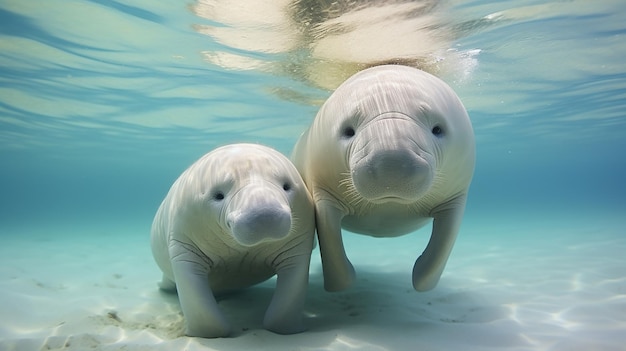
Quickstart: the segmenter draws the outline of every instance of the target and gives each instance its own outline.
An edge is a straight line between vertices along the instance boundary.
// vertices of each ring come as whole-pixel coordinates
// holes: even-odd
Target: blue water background
[[[223,51],[266,60],[285,60],[278,54],[249,53],[228,46],[196,31],[194,25],[221,25],[195,15],[186,1],[116,1],[94,0],[33,2],[0,0],[0,235],[29,235],[28,228],[44,234],[51,227],[80,228],[136,225],[138,236],[148,237],[152,216],[173,181],[188,165],[216,146],[237,142],[254,142],[269,145],[288,155],[299,135],[309,125],[321,101],[331,93],[294,77],[256,70],[228,70],[207,61],[202,52]],[[475,65],[462,82],[444,76],[467,106],[476,133],[477,164],[466,214],[466,223],[488,231],[493,221],[506,221],[512,227],[548,219],[556,224],[574,220],[592,223],[610,217],[617,221],[613,235],[623,235],[626,209],[626,5],[622,1],[572,2],[524,1],[453,1],[449,14],[459,23],[477,23],[451,44],[457,50],[479,50]],[[504,11],[520,15],[482,26],[480,19]]]

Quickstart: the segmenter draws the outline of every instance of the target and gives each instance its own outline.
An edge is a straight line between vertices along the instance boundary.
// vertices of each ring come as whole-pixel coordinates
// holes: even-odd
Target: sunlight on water
[[[398,63],[415,66],[434,73],[453,72],[458,76],[466,76],[475,65],[474,57],[480,50],[469,50],[461,52],[452,47],[452,41],[458,37],[466,34],[456,28],[465,27],[464,23],[449,22],[447,5],[433,1],[389,1],[378,3],[338,2],[326,3],[310,1],[290,1],[274,2],[272,6],[257,4],[258,8],[246,1],[238,2],[214,0],[200,0],[192,9],[198,16],[220,22],[222,25],[198,25],[195,29],[229,48],[237,48],[237,52],[229,51],[203,52],[207,60],[226,69],[239,70],[255,69],[289,76],[293,78],[324,89],[334,89],[349,76],[366,67],[388,63]],[[257,55],[271,53],[264,60]]]
[[[289,143],[303,130],[327,92],[357,70],[385,62],[397,62],[416,66],[443,77],[456,89],[472,115],[477,133],[484,142],[502,142],[508,126],[530,137],[571,139],[576,129],[585,128],[584,139],[619,138],[625,99],[622,35],[624,8],[619,1],[538,3],[533,1],[491,3],[451,1],[443,3],[394,1],[376,5],[315,5],[308,1],[249,2],[201,0],[186,7],[174,1],[130,5],[101,1],[76,2],[68,5],[51,0],[37,6],[20,2],[6,3],[0,13],[2,20],[2,86],[0,90],[4,148],[36,147],[71,138],[73,142],[87,143],[94,137],[102,142],[125,142],[139,138],[157,141],[175,138],[182,143],[198,144],[198,131],[219,140],[256,139]],[[76,140],[77,133],[90,137]]]

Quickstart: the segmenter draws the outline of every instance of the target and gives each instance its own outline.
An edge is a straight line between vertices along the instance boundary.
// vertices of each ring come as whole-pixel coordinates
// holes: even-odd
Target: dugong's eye
[[[219,201],[224,200],[225,196],[223,192],[221,191],[217,191],[213,193],[212,198],[214,200]]]
[[[434,126],[432,130],[432,134],[439,137],[443,136],[444,132],[442,128],[439,126]]]
[[[346,138],[350,138],[354,136],[355,135],[355,131],[353,127],[351,126],[346,126],[342,131],[342,137]]]

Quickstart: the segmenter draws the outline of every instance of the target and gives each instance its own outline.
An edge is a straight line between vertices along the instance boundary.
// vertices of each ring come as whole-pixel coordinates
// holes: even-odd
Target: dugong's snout
[[[354,166],[351,172],[354,186],[361,196],[373,202],[397,201],[402,202],[408,202],[413,201],[426,191],[430,187],[433,177],[432,169],[427,160],[411,150],[382,150],[370,154]]]
[[[252,246],[263,241],[279,240],[285,237],[289,234],[292,222],[291,211],[289,203],[284,195],[279,193],[278,189],[273,189],[273,186],[266,186],[257,187],[249,186],[254,189],[242,189],[231,201],[228,207],[226,215],[226,224],[236,241],[245,246]]]
[[[395,201],[408,203],[414,201],[428,190],[434,177],[433,155],[423,149],[428,145],[423,136],[423,132],[408,118],[394,116],[391,118],[385,118],[369,124],[362,132],[361,136],[354,145],[350,159],[350,169],[353,183],[356,190],[363,198],[373,202]]]

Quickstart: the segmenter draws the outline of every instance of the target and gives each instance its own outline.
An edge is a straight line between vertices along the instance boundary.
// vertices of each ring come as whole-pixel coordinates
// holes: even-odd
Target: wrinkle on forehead
[[[362,97],[358,102],[356,107],[358,114],[367,119],[376,118],[384,114],[391,113],[396,113],[407,116],[412,119],[416,119],[432,110],[429,104],[425,102],[421,99],[416,97],[416,94],[409,94],[409,89],[403,89],[392,91],[381,91],[373,95]]]
[[[232,152],[232,156],[227,154],[213,160],[210,166],[210,171],[214,178],[215,182],[222,182],[231,181],[237,183],[251,181],[257,179],[263,179],[274,178],[287,175],[284,169],[283,161],[270,155],[259,153]]]
[[[423,113],[431,109],[428,95],[420,89],[406,81],[387,81],[381,80],[381,82],[364,86],[360,86],[351,91],[350,95],[347,99],[353,101],[357,113],[366,117],[374,117],[381,114],[389,112],[398,112],[410,116],[414,118]]]

